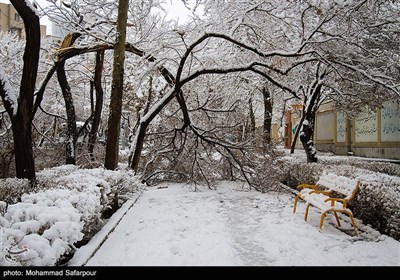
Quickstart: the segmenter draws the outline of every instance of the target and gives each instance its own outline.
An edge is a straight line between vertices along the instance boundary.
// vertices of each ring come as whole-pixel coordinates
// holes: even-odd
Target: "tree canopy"
[[[147,179],[164,174],[209,180],[204,166],[211,168],[219,158],[225,159],[218,172],[227,176],[236,177],[257,185],[257,171],[269,146],[269,128],[255,134],[256,120],[263,118],[264,127],[269,127],[267,119],[282,119],[286,106],[293,104],[303,104],[303,115],[298,136],[302,142],[309,161],[317,161],[313,140],[315,114],[321,104],[327,101],[354,117],[365,105],[378,109],[385,100],[400,98],[399,57],[400,4],[395,1],[366,0],[362,1],[265,1],[257,0],[241,1],[201,0],[183,1],[194,14],[188,22],[181,24],[165,18],[165,0],[128,1],[126,26],[126,42],[117,38],[125,32],[118,28],[118,2],[109,0],[95,1],[60,1],[48,0],[43,7],[12,2],[23,18],[26,30],[25,50],[33,50],[38,45],[36,30],[39,16],[47,16],[60,30],[62,36],[58,41],[43,42],[39,60],[39,49],[31,54],[26,51],[22,62],[23,41],[9,35],[1,34],[1,103],[1,136],[14,140],[15,163],[20,162],[15,139],[19,138],[19,124],[14,120],[14,104],[18,101],[18,110],[25,110],[27,118],[23,118],[28,131],[34,131],[34,138],[21,144],[29,155],[29,146],[39,150],[45,141],[53,146],[61,142],[65,145],[66,163],[96,165],[105,162],[113,169],[119,165],[107,155],[104,162],[101,141],[115,144],[110,150],[129,141],[130,151],[127,160],[130,167]],[[120,87],[113,86],[111,74],[115,67],[120,67],[119,73],[125,73]],[[112,61],[112,50],[124,56],[126,60]],[[34,168],[28,173],[18,173],[20,177],[34,178]],[[113,117],[113,105],[118,105],[121,117]],[[17,98],[10,98],[17,89],[21,89]],[[117,95],[121,103],[117,104],[111,95]],[[60,101],[62,106],[55,105],[54,100]],[[188,160],[188,164],[179,164],[184,159]],[[81,144],[87,142],[87,151]]]

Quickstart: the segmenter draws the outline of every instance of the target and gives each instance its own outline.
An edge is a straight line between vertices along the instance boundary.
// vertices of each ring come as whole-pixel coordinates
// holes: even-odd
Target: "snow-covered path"
[[[334,225],[334,219],[328,215],[323,232],[319,232],[317,228],[319,216],[317,210],[311,209],[308,222],[303,221],[304,203],[300,203],[297,214],[292,214],[293,196],[285,194],[264,194],[254,191],[245,191],[239,186],[227,181],[215,191],[204,188],[194,193],[190,186],[177,184],[164,185],[164,188],[148,188],[128,212],[106,241],[86,265],[91,266],[253,266],[272,266],[335,265],[400,266],[400,242],[376,232],[368,227],[361,225],[363,231],[360,237],[352,236],[351,225],[344,223],[349,235],[339,230]]]

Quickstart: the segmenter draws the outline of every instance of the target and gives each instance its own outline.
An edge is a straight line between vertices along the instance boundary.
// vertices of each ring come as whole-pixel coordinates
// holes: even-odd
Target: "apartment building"
[[[24,24],[22,19],[13,6],[14,5],[4,3],[0,3],[0,30],[3,32],[11,32],[16,33],[19,37],[23,37],[25,35],[24,32]],[[40,29],[42,37],[46,36],[46,26],[41,24]]]

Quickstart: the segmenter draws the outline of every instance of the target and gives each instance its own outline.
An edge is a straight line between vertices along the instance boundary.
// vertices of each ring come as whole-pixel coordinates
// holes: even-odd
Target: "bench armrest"
[[[325,202],[331,201],[331,206],[334,206],[335,202],[337,201],[342,203],[343,204],[343,208],[347,208],[347,200],[340,198],[328,198],[323,201]]]
[[[310,193],[310,195],[314,193],[317,194],[323,194],[328,196],[330,195],[332,191],[330,190],[326,191],[312,190],[314,191],[310,191],[309,195]]]
[[[296,187],[299,189],[305,189],[303,188],[314,189],[314,190],[318,187],[317,185],[307,184],[301,184]]]

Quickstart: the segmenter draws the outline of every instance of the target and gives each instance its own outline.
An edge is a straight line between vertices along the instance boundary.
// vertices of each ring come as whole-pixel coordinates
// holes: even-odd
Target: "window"
[[[15,13],[15,21],[20,21],[20,15],[17,13]]]

